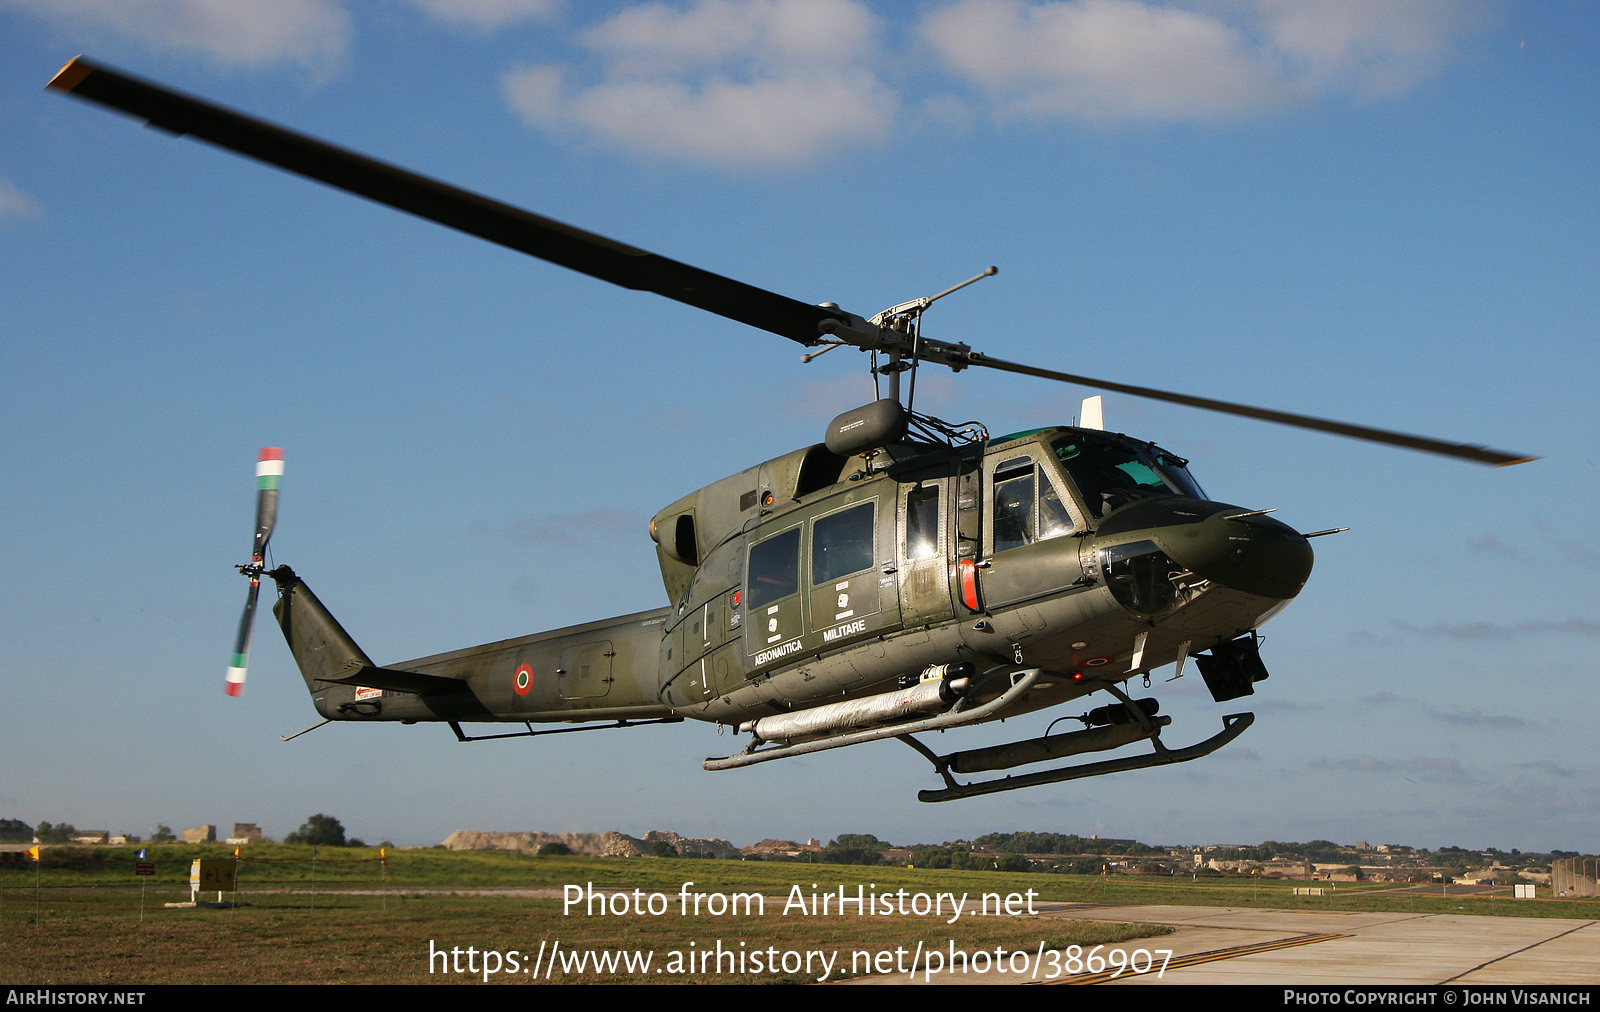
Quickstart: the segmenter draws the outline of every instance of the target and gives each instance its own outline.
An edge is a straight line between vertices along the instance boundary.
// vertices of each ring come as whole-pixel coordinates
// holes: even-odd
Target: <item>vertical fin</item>
[[[280,596],[273,610],[308,688],[314,693],[327,687],[327,681],[346,677],[363,667],[375,667],[368,657],[307,587],[289,567],[282,566],[268,573],[278,584]]]

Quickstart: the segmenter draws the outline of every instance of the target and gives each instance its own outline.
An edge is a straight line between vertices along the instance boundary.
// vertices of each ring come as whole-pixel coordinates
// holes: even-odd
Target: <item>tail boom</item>
[[[548,722],[659,718],[674,714],[659,698],[659,655],[666,608],[526,636],[381,667],[376,666],[301,579],[285,565],[269,572],[280,592],[273,611],[321,716],[335,720]]]

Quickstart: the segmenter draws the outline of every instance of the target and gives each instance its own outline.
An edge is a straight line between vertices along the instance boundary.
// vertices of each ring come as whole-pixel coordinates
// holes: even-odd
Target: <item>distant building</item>
[[[232,846],[255,844],[263,842],[263,835],[257,824],[251,823],[234,823],[233,832],[226,842]]]
[[[216,826],[210,824],[195,828],[187,828],[181,831],[181,840],[185,843],[216,843]]]

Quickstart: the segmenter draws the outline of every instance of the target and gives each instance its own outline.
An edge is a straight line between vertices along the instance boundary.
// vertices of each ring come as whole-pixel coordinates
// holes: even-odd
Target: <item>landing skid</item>
[[[919,791],[918,800],[925,802],[940,802],[1125,771],[1184,762],[1203,757],[1232,741],[1253,723],[1253,712],[1224,715],[1224,730],[1200,743],[1181,749],[1167,749],[1156,734],[1149,737],[1155,751],[1151,754],[1077,765],[1029,774],[1003,777],[976,783],[960,784],[950,775],[950,766],[960,758],[962,753],[939,756],[908,734],[897,736],[930,761],[947,785],[944,789]]]
[[[1043,672],[1036,668],[1011,672],[1012,685],[998,697],[984,704],[969,707],[964,699],[944,713],[916,720],[834,734],[816,740],[780,745],[753,737],[744,750],[732,756],[706,759],[703,766],[707,771],[725,770],[892,737],[902,740],[929,760],[946,783],[945,789],[919,791],[918,799],[925,802],[945,801],[1130,770],[1179,763],[1203,757],[1235,739],[1253,723],[1254,715],[1248,712],[1224,715],[1224,730],[1211,738],[1186,748],[1169,749],[1160,742],[1160,732],[1167,718],[1152,718],[1116,685],[1101,686],[1121,701],[1139,725],[1135,740],[1148,740],[1155,751],[1151,754],[1096,762],[968,784],[957,783],[951,775],[952,766],[963,773],[1039,762],[1015,757],[996,765],[975,764],[962,771],[962,758],[993,754],[992,749],[953,753],[940,757],[912,736],[917,733],[947,729],[979,723],[1005,711],[1030,690]],[[1023,747],[1055,741],[1067,736],[1015,743]]]

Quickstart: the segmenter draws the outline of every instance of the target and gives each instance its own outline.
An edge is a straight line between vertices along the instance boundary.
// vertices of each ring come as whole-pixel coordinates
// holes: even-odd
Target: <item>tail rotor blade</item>
[[[226,672],[225,690],[229,696],[241,696],[246,678],[253,625],[266,549],[275,526],[281,480],[284,470],[283,449],[269,446],[259,451],[256,472],[258,490],[255,533],[253,541],[251,563],[236,567],[251,580],[246,605],[241,618],[231,663]]]
[[[245,608],[240,623],[231,663],[226,674],[225,690],[228,695],[237,697],[242,694],[247,672],[254,617],[259,591],[259,576],[252,575]]]
[[[258,492],[256,530],[252,550],[253,562],[260,563],[276,522],[279,491],[284,470],[283,449],[269,446],[259,451],[256,471]]]

